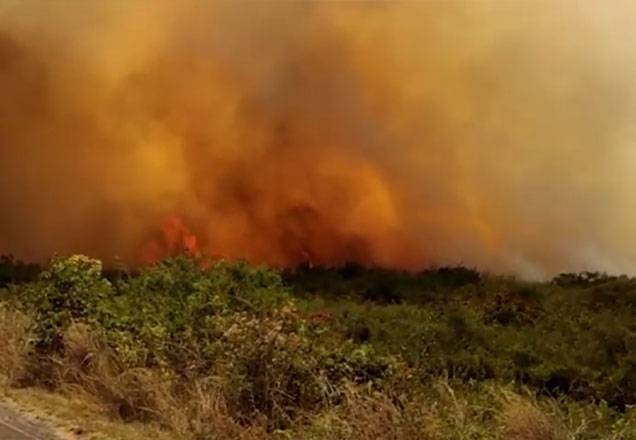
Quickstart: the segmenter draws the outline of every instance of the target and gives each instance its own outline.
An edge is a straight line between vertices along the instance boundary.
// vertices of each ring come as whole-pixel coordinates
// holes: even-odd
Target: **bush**
[[[54,258],[45,270],[40,273],[36,282],[27,285],[20,290],[21,299],[34,313],[36,348],[41,352],[58,352],[63,348],[62,339],[63,333],[73,320],[85,319],[91,321],[96,321],[103,301],[112,295],[112,285],[101,276],[102,267],[101,262],[81,255],[77,255],[67,258]]]
[[[378,384],[393,374],[396,364],[392,358],[380,356],[369,346],[358,346],[336,338],[330,339],[317,333],[294,307],[287,306],[266,317],[257,317],[244,314],[234,315],[227,330],[223,336],[223,351],[217,360],[226,370],[222,376],[229,379],[226,384],[226,394],[234,397],[228,400],[238,405],[235,409],[238,413],[251,418],[258,414],[264,414],[274,428],[289,425],[295,417],[305,411],[310,411],[340,400],[346,383]]]
[[[39,265],[35,264],[27,264],[11,255],[0,255],[0,288],[6,287],[12,284],[17,284],[29,282],[35,280],[41,269]]]
[[[134,276],[118,278],[112,283],[102,276],[101,262],[81,256],[53,259],[37,281],[19,288],[19,296],[26,308],[34,313],[37,356],[47,354],[75,367],[65,369],[63,381],[76,382],[110,402],[119,402],[123,387],[134,389],[134,383],[122,380],[133,377],[136,382],[150,376],[145,373],[140,376],[131,372],[151,370],[178,384],[213,378],[222,391],[229,411],[239,420],[250,420],[260,414],[266,417],[271,428],[287,426],[304,411],[313,411],[340,398],[346,382],[376,386],[393,373],[396,363],[391,357],[378,355],[373,348],[348,341],[336,331],[309,319],[297,310],[279,274],[270,269],[239,263],[221,262],[209,265],[190,257],[172,258],[142,270]],[[95,363],[104,356],[94,354],[112,352],[105,358],[117,360],[108,369],[110,373],[98,381],[85,379],[82,368],[104,371],[104,361],[97,367],[82,363],[84,350]],[[137,418],[148,413],[137,409],[136,401],[147,401],[151,397],[141,395],[116,404],[127,414],[126,418]]]
[[[434,269],[419,273],[394,272],[349,265],[336,270],[304,268],[292,274],[241,263],[210,263],[189,257],[174,257],[133,273],[104,276],[100,261],[81,256],[53,259],[34,282],[9,287],[8,298],[20,304],[23,314],[0,314],[0,339],[10,345],[0,355],[31,383],[71,384],[98,398],[110,412],[126,420],[157,420],[174,425],[177,432],[198,432],[201,438],[215,438],[204,417],[222,424],[238,438],[246,431],[274,437],[281,428],[293,438],[296,432],[326,433],[327,438],[367,438],[371,436],[426,438],[439,428],[425,428],[431,414],[440,425],[438,438],[484,438],[499,428],[502,438],[553,437],[564,427],[554,421],[534,399],[501,403],[500,418],[493,418],[492,393],[482,391],[491,383],[529,386],[536,398],[557,397],[559,404],[593,408],[581,420],[606,404],[598,420],[616,425],[613,432],[628,432],[627,414],[636,402],[636,371],[632,299],[636,297],[633,280],[623,277],[586,276],[585,282],[525,283],[509,278],[482,276],[464,268]],[[334,430],[315,424],[332,416],[346,421]],[[385,421],[357,423],[367,409]],[[432,397],[439,376],[447,378],[439,397]],[[465,387],[463,399],[450,388]],[[306,432],[300,426],[311,417]],[[382,424],[397,424],[384,431]],[[3,310],[14,310],[8,301]],[[21,323],[12,333],[12,322]]]
[[[164,365],[184,373],[209,370],[219,349],[218,342],[226,329],[228,316],[243,312],[258,315],[266,315],[288,303],[290,297],[278,274],[266,268],[254,268],[242,263],[231,264],[223,262],[206,267],[194,258],[176,257],[159,263],[141,271],[137,276],[121,280],[115,284],[115,294],[103,303],[99,318],[100,328],[111,343],[131,365]]]

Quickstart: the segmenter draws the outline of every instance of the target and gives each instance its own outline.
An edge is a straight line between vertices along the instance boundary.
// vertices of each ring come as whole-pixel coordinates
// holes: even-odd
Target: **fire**
[[[636,9],[628,2],[589,2],[576,7],[535,2],[246,2],[155,1],[58,3],[26,0],[0,3],[0,207],[0,252],[39,261],[57,253],[85,253],[111,262],[115,256],[134,266],[181,252],[284,266],[307,262],[330,265],[352,261],[367,265],[412,269],[432,264],[464,263],[492,270],[540,276],[561,270],[633,271],[636,266],[635,202],[629,189],[635,185],[636,53],[631,47]]]
[[[167,257],[181,254],[198,255],[198,242],[197,238],[186,225],[183,219],[175,215],[169,217],[162,223],[156,236],[143,245],[139,255],[139,261],[143,264],[150,264]]]

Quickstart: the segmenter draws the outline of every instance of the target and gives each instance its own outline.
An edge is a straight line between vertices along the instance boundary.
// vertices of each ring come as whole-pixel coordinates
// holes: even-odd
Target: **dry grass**
[[[29,334],[28,329],[29,321],[28,317],[21,313],[16,311],[10,310],[0,302],[0,373],[6,377],[12,382],[23,376],[26,365],[26,359],[29,346]]]
[[[297,435],[292,438],[319,440],[440,440],[449,438],[444,428],[444,423],[437,409],[428,402],[418,401],[407,401],[400,397],[378,392],[373,393],[354,387],[349,387],[345,394],[344,400],[340,405],[329,408],[320,415],[311,414],[306,417],[305,424],[297,426]]]
[[[0,376],[7,378],[0,391],[27,406],[44,408],[54,418],[72,421],[63,428],[68,432],[81,432],[80,438],[103,439],[117,439],[254,440],[302,439],[311,440],[442,440],[449,439],[562,440],[565,432],[553,411],[547,411],[533,398],[498,389],[492,391],[488,403],[471,401],[468,394],[456,391],[446,380],[440,380],[426,391],[426,395],[415,401],[385,393],[373,392],[349,386],[341,402],[318,413],[307,414],[295,422],[286,433],[269,432],[266,418],[242,419],[232,412],[221,387],[214,379],[178,383],[168,374],[158,369],[127,369],[116,355],[96,338],[87,326],[77,324],[70,327],[64,337],[64,354],[43,363],[29,354],[29,319],[19,312],[7,309],[0,304]],[[39,376],[53,377],[56,388],[54,394],[36,387],[15,389],[16,379],[35,378]]]
[[[230,411],[218,386],[211,380],[176,385],[173,379],[157,370],[125,368],[114,353],[102,344],[86,325],[74,324],[64,334],[64,354],[42,365],[30,365],[29,370],[40,368],[53,369],[58,392],[87,403],[113,418],[125,422],[157,422],[170,432],[175,439],[200,440],[262,440],[284,438],[279,434],[267,431],[267,419],[240,420]],[[351,386],[347,390],[341,404],[327,409],[321,414],[308,414],[291,428],[292,438],[305,439],[338,440],[439,440],[447,438],[451,431],[459,430],[463,432],[471,425],[470,404],[456,397],[449,384],[441,380],[432,392],[436,393],[441,406],[430,405],[424,402],[407,402],[384,393],[370,393]],[[10,342],[13,348],[5,350],[15,356],[14,367],[25,363],[24,353],[19,349],[26,344],[24,331],[15,333]],[[519,440],[533,440],[534,437],[510,437]],[[12,332],[7,332],[4,338],[8,339]],[[5,322],[12,322],[6,315]]]
[[[260,419],[253,420],[250,424],[240,424],[231,414],[221,393],[212,386],[199,382],[187,387],[180,397],[178,405],[172,407],[167,413],[171,428],[182,435],[193,437],[197,439],[224,440],[249,440],[266,439],[270,437],[267,431],[267,421]]]
[[[124,421],[155,421],[167,428],[179,438],[189,439],[224,440],[254,440],[267,438],[266,424],[258,421],[246,426],[238,423],[231,415],[220,392],[213,386],[198,381],[177,386],[169,375],[163,374],[158,370],[144,369],[125,369],[112,352],[101,344],[91,333],[87,327],[82,325],[72,325],[65,335],[65,352],[63,357],[55,360],[59,376],[59,381],[67,391],[85,395],[100,403],[105,411]]]
[[[379,395],[375,396],[363,395],[351,388],[347,394],[342,406],[323,416],[321,423],[314,427],[319,433],[319,437],[328,440],[346,439],[353,440],[367,440],[384,439],[388,440],[409,439],[403,435],[401,411],[385,396]],[[308,423],[312,422],[309,416]]]
[[[124,369],[114,354],[98,342],[86,326],[74,325],[65,333],[65,355],[54,362],[60,382],[67,391],[93,400],[102,405],[103,410],[124,421],[156,421],[174,433],[175,438],[217,440],[258,440],[284,438],[267,430],[268,423],[264,417],[248,421],[239,419],[230,410],[219,387],[213,380],[201,381],[177,385],[169,376],[161,375],[158,371],[145,369]],[[293,438],[303,439],[346,440],[420,440],[445,438],[438,431],[434,414],[422,405],[404,405],[399,400],[382,393],[369,394],[350,386],[342,403],[336,407],[330,408],[322,414],[309,414],[292,428]]]
[[[512,393],[505,393],[502,398],[502,408],[498,417],[505,440],[559,440],[564,438],[561,428],[558,424],[556,419],[538,407],[536,403],[529,399]]]
[[[43,422],[54,429],[60,438],[78,440],[139,440],[143,439],[166,440],[176,440],[174,433],[162,428],[156,424],[135,422],[123,423],[119,419],[114,419],[108,414],[104,413],[103,408],[92,399],[88,399],[83,395],[65,393],[60,390],[53,392],[38,387],[22,388],[15,388],[3,383],[0,387],[0,394],[3,400],[7,399],[13,402],[14,406],[27,413],[32,417]]]

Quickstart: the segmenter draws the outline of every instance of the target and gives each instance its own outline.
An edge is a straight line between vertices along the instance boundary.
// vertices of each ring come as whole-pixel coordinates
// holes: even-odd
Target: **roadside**
[[[10,402],[3,398],[0,398],[0,439],[5,440],[60,440],[60,437],[54,433],[54,430],[41,421],[35,419],[31,416],[20,411],[16,408],[14,403]]]
[[[36,388],[19,389],[10,387],[0,377],[0,440],[138,440],[151,438],[157,440],[174,440],[175,436],[168,433],[153,425],[138,423],[123,423],[109,418],[99,406],[80,396],[72,393],[52,393]]]

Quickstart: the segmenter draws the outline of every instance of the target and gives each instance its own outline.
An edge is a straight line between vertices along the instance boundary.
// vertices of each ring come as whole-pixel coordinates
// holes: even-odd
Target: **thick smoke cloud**
[[[628,3],[460,2],[182,2],[126,1],[45,2],[9,0],[0,5],[0,252],[41,260],[55,253],[84,252],[111,261],[115,256],[132,263],[149,260],[183,247],[212,255],[285,265],[303,262],[338,264],[347,261],[413,269],[433,263],[461,263],[538,278],[560,270],[594,269],[633,273],[636,260],[636,201],[630,191],[636,181],[635,118],[636,54],[630,46],[636,10]]]

